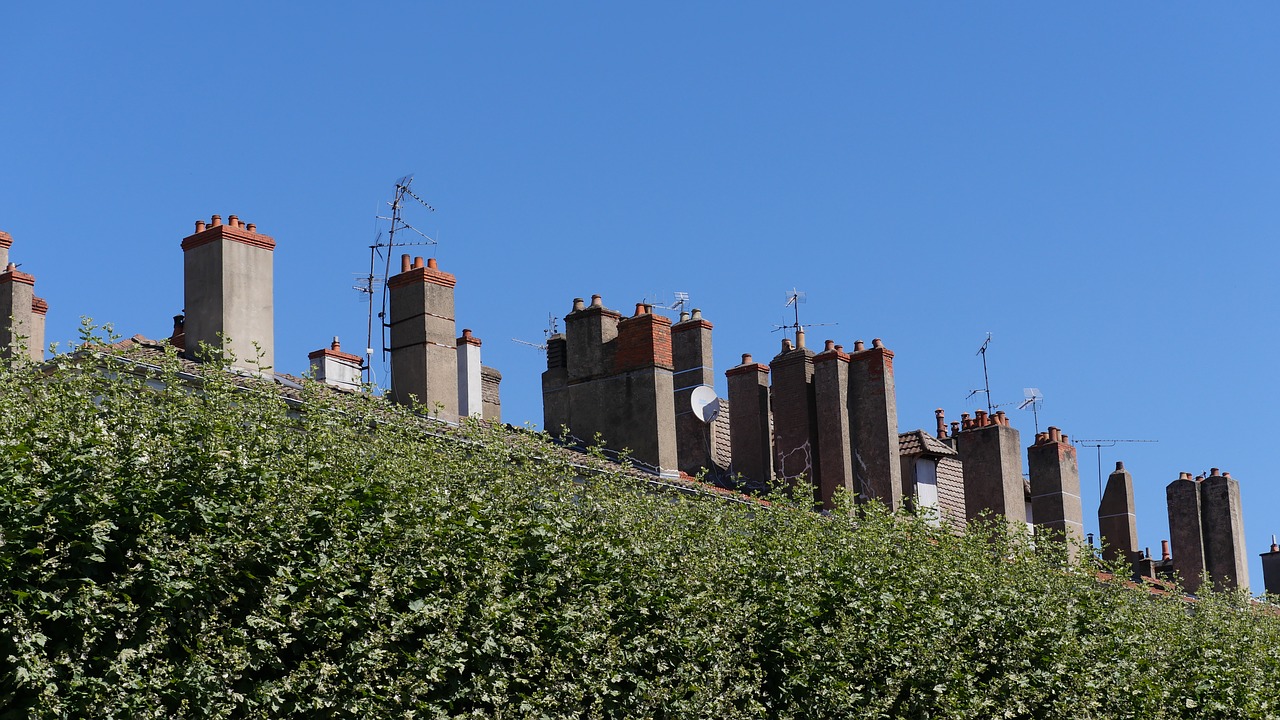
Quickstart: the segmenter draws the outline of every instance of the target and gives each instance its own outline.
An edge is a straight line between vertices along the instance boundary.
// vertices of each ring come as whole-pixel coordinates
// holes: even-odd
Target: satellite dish
[[[691,408],[695,416],[704,423],[709,424],[715,420],[720,411],[720,400],[711,386],[701,385],[693,390],[690,397]]]

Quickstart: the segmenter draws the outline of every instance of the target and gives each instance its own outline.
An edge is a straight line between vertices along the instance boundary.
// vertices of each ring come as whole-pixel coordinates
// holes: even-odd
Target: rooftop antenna
[[[1019,410],[1032,409],[1036,435],[1039,434],[1038,425],[1038,410],[1042,407],[1044,396],[1038,388],[1024,388],[1024,400],[1018,407]]]
[[[1122,443],[1155,443],[1159,440],[1133,439],[1088,439],[1084,440],[1078,439],[1073,442],[1082,447],[1092,447],[1097,449],[1097,474],[1099,493],[1100,498],[1102,494],[1101,465],[1101,449],[1105,447],[1109,448]]]
[[[389,349],[387,336],[389,299],[386,282],[390,276],[392,258],[397,247],[437,245],[437,240],[422,232],[404,219],[404,210],[407,197],[431,212],[436,212],[434,208],[410,189],[414,175],[406,175],[396,180],[393,200],[388,203],[391,209],[391,216],[375,215],[376,220],[389,221],[385,235],[380,229],[370,247],[370,260],[368,273],[354,289],[366,294],[368,307],[366,357],[363,369],[365,382],[373,383],[372,363],[375,352],[372,336],[375,315],[374,296],[381,288],[381,310],[376,314],[379,320],[383,358],[384,362]],[[408,241],[397,239],[396,234],[407,230],[419,236]],[[383,264],[381,277],[377,273],[379,259]]]
[[[800,344],[800,338],[805,326],[800,323],[799,312],[799,305],[807,303],[807,298],[806,293],[793,288],[792,290],[786,292],[786,301],[783,307],[792,307],[794,310],[794,323],[787,325],[774,325],[773,332],[785,330],[794,330],[795,334],[797,348]],[[836,325],[839,323],[807,323],[808,326],[825,326]]]
[[[966,398],[966,400],[979,393],[984,393],[986,397],[988,410],[988,414],[994,414],[994,406],[991,401],[991,396],[989,384],[989,377],[986,357],[986,353],[992,338],[992,333],[988,332],[986,338],[979,349],[976,354],[982,357],[984,376],[984,388],[976,389],[972,390]]]
[[[548,341],[554,335],[559,334],[558,323],[557,319],[554,314],[548,312],[548,326],[543,330],[544,338],[544,342],[540,344],[523,340],[518,338],[510,338],[514,342],[545,351],[548,347]]]
[[[656,292],[646,295],[642,300],[643,303],[659,309],[676,311],[677,313],[683,311],[690,299],[689,293],[685,292],[677,291],[673,293],[674,299],[669,305],[655,300],[663,295],[663,293]],[[649,298],[655,298],[652,302]]]

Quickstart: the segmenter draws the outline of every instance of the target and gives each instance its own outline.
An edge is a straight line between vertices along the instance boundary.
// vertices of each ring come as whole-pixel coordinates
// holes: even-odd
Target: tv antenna
[[[802,325],[800,321],[799,312],[799,305],[807,303],[807,298],[806,293],[793,288],[792,290],[786,292],[786,301],[783,307],[791,307],[794,311],[794,323],[786,325],[774,325],[773,332],[785,330],[794,330],[796,334],[796,344],[799,345],[799,337],[806,326],[827,326],[836,325],[839,323],[809,323]]]
[[[1099,493],[1100,498],[1102,494],[1101,465],[1101,449],[1113,447],[1118,444],[1125,443],[1155,443],[1159,440],[1135,439],[1088,439],[1084,440],[1078,439],[1073,442],[1082,447],[1089,447],[1096,448],[1097,452],[1097,474]]]
[[[669,305],[655,300],[651,301],[650,298],[657,298],[662,297],[664,293],[655,292],[647,295],[643,298],[642,302],[655,308],[659,309],[676,311],[677,313],[683,311],[690,299],[689,293],[685,292],[677,291],[673,293],[674,299]]]
[[[388,203],[391,210],[390,216],[376,215],[377,220],[390,221],[385,234],[381,231],[377,233],[374,243],[368,246],[370,250],[370,260],[368,274],[354,287],[357,291],[366,294],[368,308],[366,358],[363,369],[366,382],[373,382],[372,365],[375,351],[372,339],[375,313],[374,296],[381,290],[381,309],[376,315],[379,320],[382,351],[384,362],[389,349],[387,336],[388,324],[389,299],[386,283],[391,273],[391,264],[395,248],[413,246],[438,245],[437,240],[416,228],[403,218],[407,199],[413,201],[430,212],[436,212],[434,208],[410,188],[414,175],[406,175],[396,180],[393,200]],[[397,239],[396,234],[408,230],[418,237],[410,240]],[[377,273],[379,259],[383,264],[381,277]]]
[[[1032,409],[1036,435],[1039,434],[1038,427],[1038,411],[1043,404],[1044,396],[1038,388],[1024,388],[1024,400],[1018,407],[1019,410]]]
[[[986,357],[986,353],[992,338],[992,333],[988,332],[986,338],[979,349],[976,354],[982,357],[984,376],[984,387],[972,390],[966,397],[966,400],[979,393],[984,393],[986,397],[988,410],[988,414],[994,414],[994,409],[996,406],[992,404],[989,383],[989,377]]]
[[[545,351],[548,347],[548,341],[554,335],[559,334],[558,321],[554,314],[548,312],[548,326],[543,330],[544,340],[542,344],[527,341],[517,338],[510,338],[514,342]]]

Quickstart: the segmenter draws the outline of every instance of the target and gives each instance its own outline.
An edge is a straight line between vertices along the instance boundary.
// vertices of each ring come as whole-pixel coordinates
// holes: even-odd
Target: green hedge
[[[43,372],[23,364],[0,367],[0,717],[682,718],[1227,718],[1280,716],[1280,621],[1236,595],[1206,595],[1194,603],[1098,582],[1092,567],[1070,567],[990,528],[959,537],[880,511],[824,517],[779,499],[768,507],[665,492],[620,472],[583,470],[538,435],[474,426],[441,435],[438,426],[376,399],[340,397],[309,385],[292,406],[277,392],[213,371],[202,384],[181,379],[175,358],[143,378],[107,356],[62,356]]]

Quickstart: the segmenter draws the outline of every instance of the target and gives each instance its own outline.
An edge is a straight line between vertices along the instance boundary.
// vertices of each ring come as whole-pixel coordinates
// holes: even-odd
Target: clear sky
[[[778,351],[786,290],[807,291],[804,314],[811,344],[880,337],[895,351],[900,429],[931,428],[937,406],[953,418],[983,405],[979,346],[990,331],[991,393],[1031,443],[1032,415],[1015,409],[1029,385],[1046,395],[1040,420],[1080,439],[1158,439],[1102,450],[1103,477],[1122,459],[1136,478],[1140,543],[1156,552],[1168,532],[1163,488],[1182,471],[1229,470],[1242,484],[1252,586],[1263,586],[1258,556],[1280,530],[1280,493],[1269,433],[1276,431],[1280,231],[1280,7],[1274,3],[830,3],[696,2],[592,3],[71,3],[7,3],[0,11],[0,228],[14,234],[13,255],[50,303],[49,340],[71,340],[81,315],[112,322],[126,335],[167,336],[182,302],[180,241],[201,217],[235,214],[276,238],[276,359],[280,371],[303,373],[307,354],[338,334],[349,351],[364,346],[365,310],[353,285],[366,269],[376,221],[401,174],[438,210],[409,219],[439,237],[439,266],[457,275],[457,320],[484,340],[484,361],[503,371],[504,420],[540,423],[542,354],[510,338],[540,342],[549,312],[563,318],[575,297],[601,293],[607,306],[629,313],[641,298],[665,300],[682,290],[713,324],[719,377],[747,351],[766,361]],[[1080,452],[1087,530],[1096,532],[1097,466],[1092,448]]]

